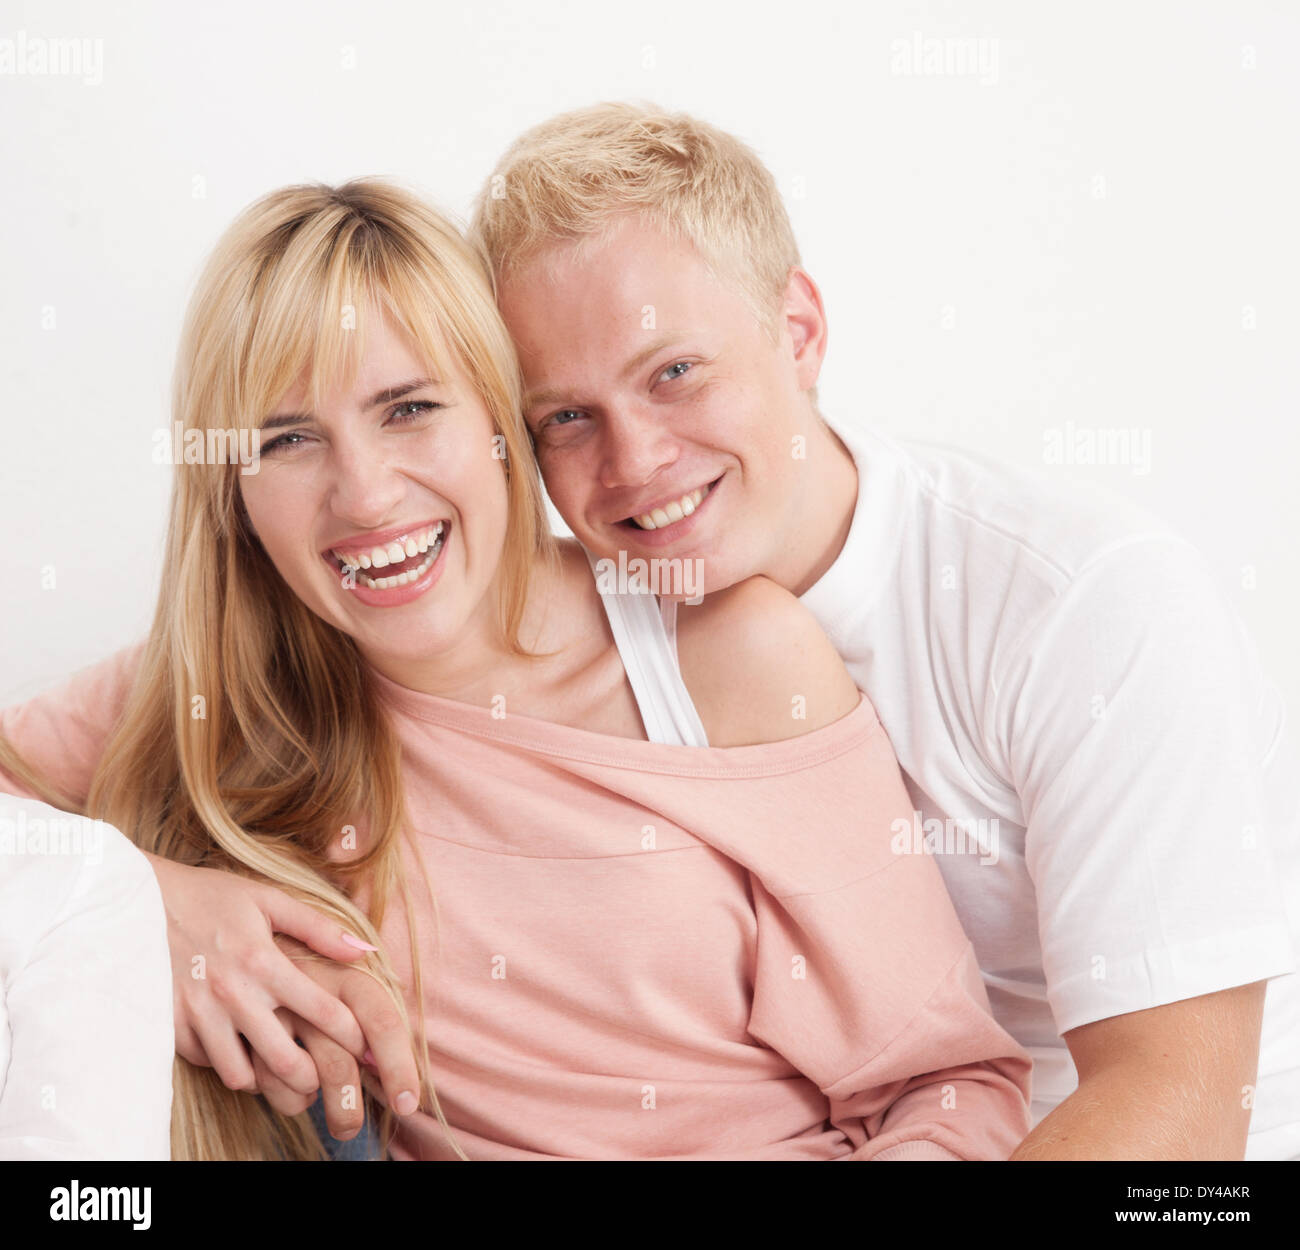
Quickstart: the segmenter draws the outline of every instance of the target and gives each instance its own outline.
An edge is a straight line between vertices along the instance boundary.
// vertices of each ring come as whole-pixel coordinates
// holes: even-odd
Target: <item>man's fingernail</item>
[[[372,952],[379,951],[378,947],[365,942],[344,930],[342,933],[342,941],[351,946],[357,949]]]
[[[363,1063],[372,1066],[377,1066],[375,1058],[371,1049],[367,1048],[364,1052],[363,1057]]]
[[[408,1115],[416,1109],[418,1102],[416,1095],[410,1091],[404,1091],[399,1094],[394,1103],[394,1109],[398,1115]]]

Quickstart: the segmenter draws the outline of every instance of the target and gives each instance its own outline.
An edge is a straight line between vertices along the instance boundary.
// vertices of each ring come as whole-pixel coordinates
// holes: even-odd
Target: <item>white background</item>
[[[1300,707],[1297,270],[1300,19],[1290,2],[889,4],[691,3],[231,3],[189,12],[169,4],[0,3],[0,37],[102,39],[102,80],[0,73],[0,534],[7,570],[0,620],[0,703],[12,702],[145,633],[153,610],[170,469],[151,463],[153,431],[169,426],[169,372],[184,304],[205,254],[241,207],[279,184],[381,173],[398,177],[460,216],[512,136],[551,113],[603,99],[649,99],[731,128],[757,148],[785,192],[804,258],[827,298],[832,343],[820,390],[825,411],[903,435],[965,444],[1045,471],[1095,480],[1163,515],[1202,549],[1249,626],[1291,709]],[[1136,429],[1150,435],[1151,469],[1044,465],[1044,436],[1074,427]],[[928,39],[986,39],[984,74],[903,73],[908,46]]]

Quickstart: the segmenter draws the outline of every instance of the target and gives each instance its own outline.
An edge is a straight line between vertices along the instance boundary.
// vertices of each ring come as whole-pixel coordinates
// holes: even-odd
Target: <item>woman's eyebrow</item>
[[[385,388],[371,397],[364,407],[368,409],[383,405],[430,386],[437,385],[437,380],[426,377],[422,377],[395,384]],[[276,414],[264,420],[259,428],[264,431],[275,429],[290,425],[313,421],[315,419],[310,412]]]
[[[259,427],[263,432],[291,425],[313,422],[314,418],[308,413],[286,413],[271,416],[265,419]]]
[[[376,393],[370,400],[366,406],[372,408],[388,403],[414,392],[437,384],[435,378],[421,377],[386,388]]]

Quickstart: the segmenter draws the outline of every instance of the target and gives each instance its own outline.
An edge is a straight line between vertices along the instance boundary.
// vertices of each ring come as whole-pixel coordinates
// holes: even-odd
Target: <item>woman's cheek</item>
[[[244,504],[253,531],[276,571],[301,600],[311,602],[315,561],[310,559],[311,553],[304,548],[304,542],[311,529],[296,522],[291,492],[277,491],[269,480],[241,487]]]

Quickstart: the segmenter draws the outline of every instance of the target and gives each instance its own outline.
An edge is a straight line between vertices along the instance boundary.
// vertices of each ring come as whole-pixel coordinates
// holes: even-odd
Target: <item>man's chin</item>
[[[684,544],[665,548],[638,542],[634,533],[623,534],[625,527],[619,527],[619,533],[602,535],[599,547],[586,538],[580,540],[595,559],[598,582],[603,591],[650,592],[668,600],[698,602],[703,596],[744,580],[753,575],[729,560],[719,558],[710,552],[707,544]]]

